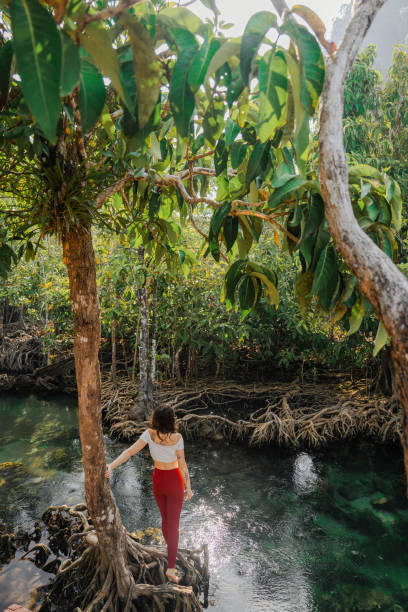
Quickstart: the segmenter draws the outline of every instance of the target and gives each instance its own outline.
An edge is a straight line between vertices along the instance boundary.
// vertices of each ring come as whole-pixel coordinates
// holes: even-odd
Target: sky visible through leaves
[[[218,0],[217,5],[221,13],[221,17],[225,22],[234,24],[234,27],[229,30],[229,35],[239,35],[243,30],[250,16],[259,11],[264,10],[273,10],[271,0],[252,0],[248,2],[241,0]],[[330,33],[333,19],[339,14],[341,6],[345,0],[305,0],[297,2],[287,2],[290,7],[297,3],[306,5],[313,10],[319,15],[326,25],[328,33]],[[193,11],[203,17],[211,14],[200,2],[196,2],[193,7]]]

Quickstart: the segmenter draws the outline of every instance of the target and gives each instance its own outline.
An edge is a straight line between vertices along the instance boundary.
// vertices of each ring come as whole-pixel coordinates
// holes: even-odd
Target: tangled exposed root
[[[221,437],[231,440],[247,440],[249,444],[258,446],[275,442],[280,445],[316,447],[323,446],[332,441],[362,436],[386,442],[399,440],[401,428],[398,400],[380,395],[369,395],[365,381],[317,384],[292,382],[249,385],[242,385],[234,382],[200,381],[197,385],[181,387],[162,386],[155,395],[157,403],[173,407],[178,417],[179,429],[188,438],[200,437]],[[146,427],[146,423],[136,423],[128,417],[129,411],[135,400],[136,388],[124,379],[114,386],[108,381],[103,382],[103,406],[105,418],[109,425],[111,435],[126,440],[134,439]]]
[[[55,576],[51,583],[38,589],[41,602],[39,612],[48,612],[54,610],[61,612],[129,612],[161,612],[174,611],[197,612],[203,609],[198,595],[204,590],[204,606],[208,595],[208,551],[206,545],[195,551],[180,548],[177,558],[177,566],[182,576],[180,584],[167,583],[165,574],[167,555],[166,547],[140,544],[134,534],[126,533],[126,571],[120,573],[113,554],[108,560],[102,555],[97,543],[97,538],[87,514],[86,506],[81,504],[71,507],[66,505],[49,507],[42,517],[50,533],[49,546],[37,544],[25,554],[37,565],[48,572],[53,562]],[[49,560],[53,553],[56,558]],[[67,557],[63,562],[61,556]]]

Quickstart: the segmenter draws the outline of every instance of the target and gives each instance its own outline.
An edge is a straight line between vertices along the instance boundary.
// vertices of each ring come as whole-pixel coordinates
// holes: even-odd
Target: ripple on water
[[[249,449],[244,446],[204,441],[185,444],[195,496],[182,508],[180,540],[182,544],[195,547],[205,540],[209,543],[211,577],[210,598],[214,612],[331,612],[383,610],[408,610],[408,555],[405,543],[408,530],[408,517],[400,452],[364,443],[333,448],[320,453],[287,451],[280,449]],[[9,397],[0,399],[0,462],[14,462],[0,478],[0,521],[5,520],[11,525],[29,528],[49,504],[76,503],[83,500],[83,478],[74,404],[65,398],[56,398],[50,401]],[[152,494],[152,466],[147,454],[141,454],[115,470],[111,484],[126,527],[133,532],[150,526],[160,527],[160,516]],[[28,561],[21,561],[17,559],[0,571],[0,610],[13,601],[28,604],[30,589],[36,584],[47,582],[50,577]],[[109,461],[127,446],[105,437]]]

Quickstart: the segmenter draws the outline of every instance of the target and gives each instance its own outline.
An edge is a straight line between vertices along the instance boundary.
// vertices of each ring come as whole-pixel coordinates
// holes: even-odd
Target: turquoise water
[[[209,609],[215,612],[314,612],[383,610],[389,612],[408,611],[408,504],[404,496],[403,466],[399,449],[376,446],[367,442],[338,445],[323,452],[289,451],[275,448],[253,449],[221,442],[200,441],[186,443],[186,455],[190,470],[194,493],[193,499],[183,505],[181,521],[181,543],[197,547],[203,540],[209,543],[211,576]],[[44,399],[3,396],[0,401],[0,520],[16,531],[19,527],[30,528],[49,504],[75,503],[83,500],[83,482],[75,403],[65,396]],[[151,489],[152,464],[146,455],[136,456],[115,470],[111,483],[126,527],[132,531],[161,524]],[[33,587],[48,582],[50,575],[39,570],[29,561],[20,560],[20,551],[14,561],[0,569],[0,611],[12,602],[28,604]],[[125,445],[105,438],[109,460],[122,451]]]

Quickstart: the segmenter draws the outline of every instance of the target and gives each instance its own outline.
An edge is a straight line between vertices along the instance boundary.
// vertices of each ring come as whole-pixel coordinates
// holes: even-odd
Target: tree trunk
[[[117,323],[116,319],[112,316],[111,327],[111,361],[112,359],[111,368],[111,379],[113,383],[116,383],[117,365],[116,352],[117,354],[116,347],[116,331]]]
[[[153,289],[152,311],[150,337],[151,338],[150,353],[150,364],[148,380],[148,395],[147,412],[146,417],[149,419],[154,408],[154,395],[156,375],[156,354],[157,340],[156,336],[157,328],[157,284],[155,281]]]
[[[121,521],[119,512],[104,474],[106,462],[101,419],[101,397],[98,352],[100,344],[100,315],[96,279],[94,255],[90,228],[86,227],[76,230],[72,230],[65,235],[63,241],[64,261],[67,267],[74,320],[74,353],[78,394],[79,426],[85,482],[85,495],[87,507],[97,535],[102,564],[113,569],[119,597],[125,600],[132,585],[132,577],[126,562],[126,533]]]
[[[137,421],[145,420],[149,412],[149,396],[148,392],[149,378],[149,333],[148,298],[147,281],[145,271],[143,271],[144,276],[144,281],[142,287],[138,290],[138,294],[140,314],[139,356],[139,385],[137,401],[129,413],[130,418]],[[144,267],[144,257],[145,251],[143,246],[138,248],[139,263],[142,271]]]
[[[388,256],[380,250],[361,228],[354,216],[349,193],[348,176],[348,166],[343,143],[343,98],[345,81],[368,29],[377,12],[386,0],[359,0],[354,6],[354,11],[336,55],[336,62],[328,64],[320,105],[319,150],[319,176],[329,230],[337,247],[347,264],[357,277],[361,290],[369,300],[391,339],[396,388],[403,414],[402,437],[408,494],[408,295],[408,281]]]
[[[135,380],[135,374],[137,357],[138,341],[139,336],[140,316],[140,309],[139,307],[135,337],[135,344],[133,357],[132,368],[131,379],[133,383]]]
[[[0,341],[3,339],[4,335],[4,318],[5,314],[6,300],[3,300],[0,307]]]

